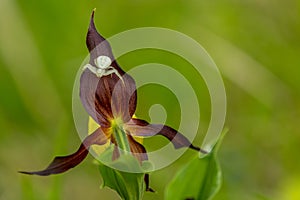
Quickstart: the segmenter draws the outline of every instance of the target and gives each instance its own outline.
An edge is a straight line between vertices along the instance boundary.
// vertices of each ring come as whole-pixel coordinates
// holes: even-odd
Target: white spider
[[[101,78],[102,76],[106,76],[114,73],[122,80],[123,84],[124,82],[122,77],[116,69],[109,65],[113,64],[112,63],[111,59],[107,56],[98,56],[94,61],[96,67],[90,64],[86,64],[83,68],[84,71],[87,68],[98,77]]]

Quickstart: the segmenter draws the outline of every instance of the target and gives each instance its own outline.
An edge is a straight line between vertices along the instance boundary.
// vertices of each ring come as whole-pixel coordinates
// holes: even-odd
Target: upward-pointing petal
[[[80,78],[80,96],[82,103],[86,110],[93,118],[97,122],[103,127],[108,127],[111,120],[115,118],[121,118],[125,122],[129,121],[134,113],[136,108],[136,103],[137,99],[135,82],[132,77],[124,72],[120,67],[114,58],[111,47],[107,40],[97,32],[94,22],[94,11],[93,11],[87,35],[86,41],[90,54],[90,64],[95,66],[95,59],[100,56],[108,56],[112,61],[111,67],[118,71],[110,74],[98,77],[86,67]],[[121,78],[116,73],[120,74]]]
[[[105,39],[105,38],[100,35],[96,29],[94,22],[94,16],[95,10],[93,10],[90,20],[90,22],[87,35],[86,38],[86,44],[88,49],[90,53],[90,64],[93,65],[95,64],[94,61],[99,55],[107,56],[110,57],[111,60],[115,60],[114,59],[110,45]]]
[[[94,9],[91,15],[90,22],[86,38],[86,44],[90,54],[90,59],[89,63],[94,66],[95,66],[95,59],[99,57],[100,56],[107,56],[111,59],[112,63],[111,66],[117,70],[121,76],[125,73],[120,67],[116,61],[113,54],[112,49],[108,41],[101,35],[99,33],[96,28],[94,21],[94,19],[95,9]]]

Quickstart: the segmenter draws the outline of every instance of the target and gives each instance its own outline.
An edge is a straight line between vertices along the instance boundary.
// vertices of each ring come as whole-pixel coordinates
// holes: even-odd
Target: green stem
[[[130,153],[130,148],[129,144],[125,131],[120,127],[116,125],[116,126],[113,127],[113,134],[116,140],[118,147],[122,149],[126,155],[127,154]]]

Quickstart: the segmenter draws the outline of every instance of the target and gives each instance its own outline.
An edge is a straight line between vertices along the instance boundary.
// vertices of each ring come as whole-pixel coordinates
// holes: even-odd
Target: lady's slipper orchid
[[[136,109],[137,99],[136,87],[135,82],[132,77],[124,72],[120,67],[114,58],[110,45],[97,31],[94,24],[94,11],[91,18],[86,40],[87,47],[90,53],[90,61],[83,69],[80,79],[80,98],[84,107],[87,112],[99,126],[94,132],[86,137],[76,152],[68,156],[56,157],[52,162],[45,170],[32,172],[20,172],[27,174],[34,174],[44,176],[61,173],[66,171],[76,166],[87,156],[89,147],[94,144],[99,145],[105,144],[110,141],[114,146],[112,160],[116,159],[120,156],[120,152],[124,152],[131,153],[141,162],[148,159],[144,146],[136,141],[134,137],[150,137],[158,134],[163,136],[172,142],[175,148],[187,147],[199,151],[205,152],[199,148],[192,145],[186,137],[169,126],[158,124],[150,124],[144,120],[133,118]]]

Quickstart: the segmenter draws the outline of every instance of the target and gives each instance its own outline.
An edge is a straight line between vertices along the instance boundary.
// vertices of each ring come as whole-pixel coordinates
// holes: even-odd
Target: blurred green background
[[[299,121],[300,113],[300,1],[294,0],[246,0],[242,1],[232,0],[215,1],[153,0],[146,1],[132,0],[92,0],[88,1],[26,0],[0,0],[0,129],[0,199],[7,200],[22,199],[26,200],[97,199],[118,199],[117,195],[109,189],[100,190],[101,178],[91,156],[79,166],[64,174],[48,177],[25,176],[17,173],[18,170],[43,169],[55,155],[64,155],[73,152],[79,145],[80,141],[75,129],[72,116],[72,88],[77,71],[86,55],[85,38],[91,11],[96,6],[96,25],[104,36],[108,37],[125,30],[138,27],[151,26],[170,28],[186,34],[196,40],[205,47],[218,66],[223,76],[227,92],[228,106],[226,125],[229,129],[220,151],[219,156],[224,178],[221,190],[214,199],[219,200],[277,199],[284,200],[300,199],[300,161],[299,157],[300,141]],[[126,70],[143,63],[154,62],[166,64],[180,71],[193,85],[200,100],[201,112],[201,127],[198,134],[205,133],[210,116],[210,105],[208,92],[200,76],[193,76],[193,69],[181,59],[171,54],[152,50],[145,50],[131,53],[120,58],[120,64]],[[180,120],[180,109],[175,97],[165,88],[154,85],[140,88],[137,115],[149,120],[148,110],[153,103],[161,103],[168,113],[167,123],[176,128]],[[146,194],[144,199],[163,199],[164,188],[167,183],[186,160],[182,158],[172,166],[151,174],[151,185],[158,193]],[[195,144],[201,144],[201,140],[196,139]],[[190,151],[183,157],[188,158]]]

